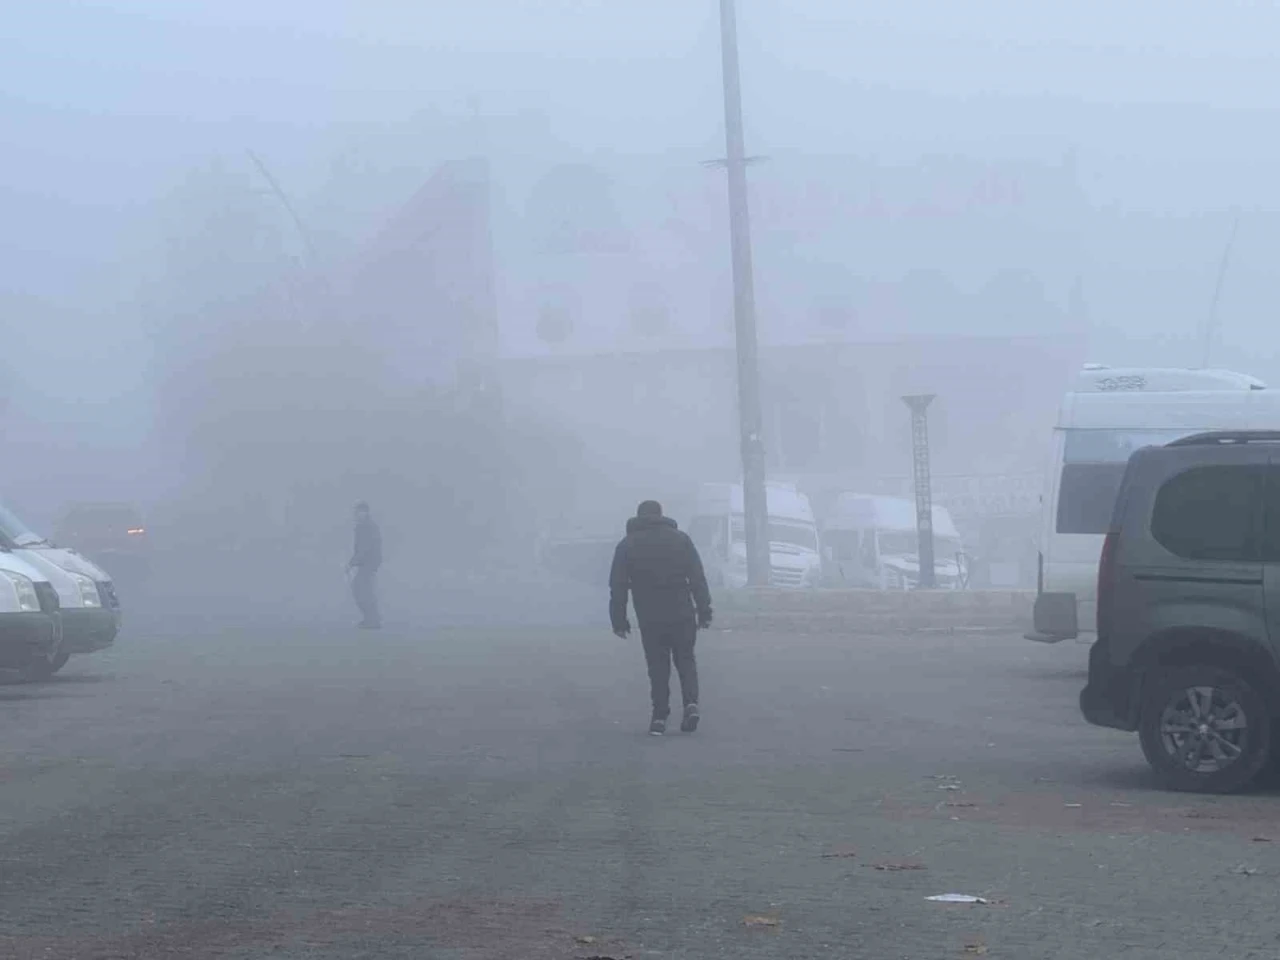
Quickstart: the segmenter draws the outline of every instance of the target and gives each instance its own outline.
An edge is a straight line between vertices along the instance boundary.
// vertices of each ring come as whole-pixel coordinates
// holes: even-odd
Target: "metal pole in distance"
[[[314,266],[317,261],[316,249],[311,234],[299,216],[285,192],[264,162],[253,150],[249,149],[247,153],[292,221],[306,249],[309,265]]]
[[[930,465],[927,414],[927,409],[936,395],[907,395],[902,398],[910,409],[912,422],[913,468],[917,521],[919,572],[918,587],[926,589],[936,587]]]
[[[735,0],[721,0],[722,58],[725,111],[726,157],[734,297],[739,411],[741,443],[748,584],[754,586],[766,586],[770,581],[770,556],[768,543],[767,506],[761,408],[759,394],[758,354],[749,213],[745,170],[746,164],[742,117]]]
[[[1240,219],[1238,211],[1234,217],[1230,231],[1219,266],[1207,319],[1202,329],[1201,360],[1201,368],[1208,368],[1210,362],[1214,337],[1216,330],[1218,309],[1224,282],[1238,232]]]

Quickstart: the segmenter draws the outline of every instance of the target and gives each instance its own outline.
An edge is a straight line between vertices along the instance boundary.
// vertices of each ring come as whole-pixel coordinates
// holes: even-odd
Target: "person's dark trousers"
[[[376,571],[366,567],[356,567],[351,582],[353,596],[362,616],[362,625],[367,626],[380,626],[381,622],[375,586]]]
[[[654,717],[665,719],[670,715],[670,679],[671,667],[673,660],[680,680],[683,705],[698,703],[698,680],[695,654],[696,624],[691,620],[683,623],[647,625],[641,629],[641,637],[648,668]]]

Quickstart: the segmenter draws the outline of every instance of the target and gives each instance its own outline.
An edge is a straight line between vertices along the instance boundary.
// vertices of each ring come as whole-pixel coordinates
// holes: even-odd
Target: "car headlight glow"
[[[101,607],[101,599],[97,585],[91,578],[77,573],[68,573],[78,586],[81,598],[81,605],[86,608],[94,608]]]
[[[34,583],[31,579],[21,574],[9,571],[0,571],[14,587],[19,608],[23,612],[40,612],[40,604]]]

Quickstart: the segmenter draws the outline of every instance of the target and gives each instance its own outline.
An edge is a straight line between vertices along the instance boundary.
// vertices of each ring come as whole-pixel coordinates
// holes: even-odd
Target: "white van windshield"
[[[816,530],[811,527],[791,524],[771,519],[768,525],[770,543],[792,545],[816,552],[818,548]],[[745,541],[745,526],[742,518],[734,517],[732,530],[734,542],[741,542]]]
[[[917,556],[919,543],[918,533],[911,531],[895,531],[879,531],[879,551],[882,556]],[[959,540],[934,535],[934,552],[936,560],[951,559],[962,550]]]
[[[0,506],[0,537],[17,546],[30,546],[44,543],[45,540],[29,530],[21,520],[5,507]]]

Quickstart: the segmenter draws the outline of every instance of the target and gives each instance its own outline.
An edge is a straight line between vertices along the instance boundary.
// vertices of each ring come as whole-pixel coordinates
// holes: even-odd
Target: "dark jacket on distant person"
[[[382,541],[379,528],[371,517],[366,516],[357,521],[355,528],[354,548],[350,566],[372,572],[377,571],[382,562]]]
[[[677,528],[675,521],[664,516],[636,516],[627,521],[627,535],[616,548],[610,576],[610,618],[615,632],[627,628],[628,591],[632,598],[641,630],[650,625],[671,625],[698,620],[709,624],[711,615],[711,599],[702,563],[692,540]]]

